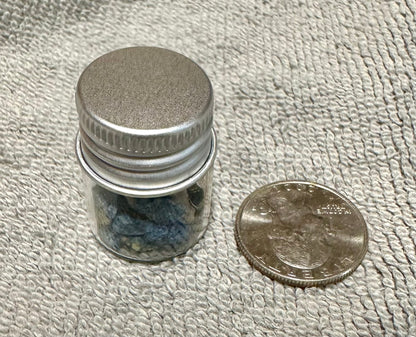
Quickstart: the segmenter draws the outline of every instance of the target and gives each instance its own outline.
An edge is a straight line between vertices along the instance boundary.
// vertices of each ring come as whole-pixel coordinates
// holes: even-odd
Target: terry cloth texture
[[[5,0],[0,3],[0,320],[0,336],[416,336],[416,188],[415,176],[416,154],[416,34],[415,1],[268,0],[144,1],[31,0],[25,1]],[[135,45],[160,46],[180,52],[196,61],[208,73],[215,91],[215,125],[219,139],[219,151],[215,166],[211,221],[205,237],[183,257],[153,265],[130,263],[115,257],[96,242],[89,227],[82,188],[81,172],[74,154],[74,138],[79,124],[73,96],[76,82],[83,69],[98,56],[115,49]],[[249,193],[267,183],[290,179],[314,181],[334,188],[352,200],[362,212],[369,229],[369,250],[361,266],[343,282],[322,288],[295,288],[272,281],[251,267],[237,249],[234,237],[234,220],[240,204]]]

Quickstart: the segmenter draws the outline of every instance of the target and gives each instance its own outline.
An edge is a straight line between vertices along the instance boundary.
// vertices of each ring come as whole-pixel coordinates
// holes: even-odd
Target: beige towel
[[[318,0],[176,1],[2,0],[0,7],[0,336],[203,336],[416,336],[416,177],[416,104],[416,4],[413,0],[399,1]],[[74,101],[74,87],[83,68],[96,57],[114,49],[134,45],[149,45],[170,48],[192,58],[205,69],[213,84],[216,98],[215,125],[219,138],[219,153],[215,166],[212,219],[205,237],[186,256],[156,265],[141,265],[120,260],[98,245],[90,231],[81,186],[81,173],[74,155],[74,139],[78,124]],[[303,179],[317,182],[336,189],[354,201],[367,221],[370,234],[369,251],[360,267],[343,282],[323,288],[298,289],[274,282],[251,268],[237,250],[233,235],[234,218],[241,202],[251,191],[266,183],[287,179]]]

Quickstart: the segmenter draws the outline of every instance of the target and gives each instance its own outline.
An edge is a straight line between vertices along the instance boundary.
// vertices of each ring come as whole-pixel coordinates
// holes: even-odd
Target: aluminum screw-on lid
[[[134,47],[114,51],[100,57],[91,63],[83,72],[78,82],[76,94],[76,103],[80,121],[80,154],[87,165],[101,177],[117,185],[133,189],[149,189],[162,188],[177,184],[198,172],[207,160],[211,153],[215,152],[212,128],[213,108],[213,95],[211,83],[202,69],[190,59],[173,51],[154,47]]]

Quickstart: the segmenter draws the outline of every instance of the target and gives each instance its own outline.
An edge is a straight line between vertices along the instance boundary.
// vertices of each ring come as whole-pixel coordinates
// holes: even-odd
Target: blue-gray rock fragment
[[[154,224],[154,226],[147,232],[145,234],[143,238],[146,243],[162,248],[162,247],[169,246],[174,249],[178,248],[188,241],[189,233],[189,227],[182,222],[178,220],[176,220],[167,225]]]
[[[110,231],[108,226],[104,226],[100,227],[99,225],[98,229],[98,233],[97,233],[99,238],[105,245],[114,250],[117,251],[120,249],[121,245],[120,238],[118,235],[114,235],[114,234],[111,230]]]
[[[161,197],[159,198],[136,198],[131,202],[129,203],[136,212],[154,222],[167,225],[171,223],[177,219],[181,219],[184,215],[185,211],[182,206],[177,203],[170,197]]]
[[[153,224],[150,221],[131,216],[128,214],[118,213],[113,220],[111,224],[111,228],[114,232],[114,233],[126,236],[139,236],[145,234]]]
[[[169,256],[174,256],[186,250],[196,233],[194,227],[195,212],[199,212],[197,208],[203,206],[204,191],[196,184],[187,190],[178,195],[153,198],[131,198],[116,194],[97,186],[93,188],[93,196],[96,209],[96,213],[103,214],[97,221],[97,230],[100,238],[110,248],[126,256],[142,255],[151,260],[155,260]]]

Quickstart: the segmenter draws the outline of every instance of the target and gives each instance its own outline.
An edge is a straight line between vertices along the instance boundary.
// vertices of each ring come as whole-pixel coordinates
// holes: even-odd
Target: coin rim
[[[235,230],[234,234],[237,246],[242,254],[253,267],[272,279],[293,286],[304,287],[323,286],[332,283],[338,282],[344,279],[353,273],[363,261],[368,249],[368,229],[364,218],[359,210],[347,197],[331,188],[314,182],[291,180],[289,181],[279,181],[264,185],[258,188],[247,196],[242,203],[237,213],[235,223]],[[274,186],[286,185],[287,184],[297,184],[310,185],[329,191],[337,196],[347,203],[356,214],[361,222],[364,226],[364,241],[362,250],[353,264],[344,271],[335,275],[324,278],[309,280],[303,280],[296,278],[279,274],[269,269],[258,259],[252,255],[242,242],[240,228],[242,214],[248,202],[257,194],[261,191]]]

